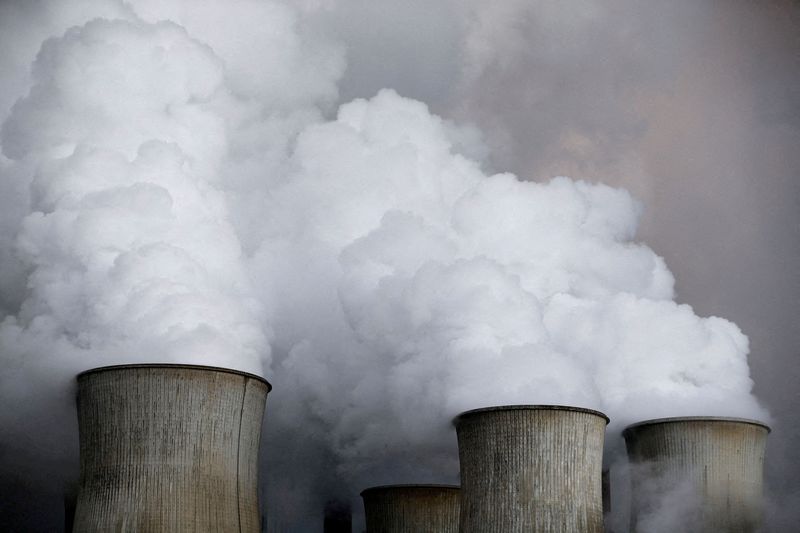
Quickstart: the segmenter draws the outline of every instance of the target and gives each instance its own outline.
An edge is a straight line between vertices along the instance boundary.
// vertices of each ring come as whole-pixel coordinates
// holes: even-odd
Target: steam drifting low
[[[2,299],[0,402],[17,406],[35,392],[21,382],[54,383],[53,401],[58,401],[77,370],[114,363],[169,362],[209,364],[265,374],[275,386],[272,423],[288,442],[305,443],[267,469],[294,474],[270,476],[268,493],[297,525],[313,502],[309,493],[356,481],[362,486],[390,482],[388,472],[453,475],[456,462],[449,420],[460,411],[492,404],[571,404],[603,410],[618,426],[640,419],[700,414],[766,419],[766,414],[750,392],[747,339],[735,324],[718,317],[703,318],[673,300],[673,278],[660,256],[634,239],[641,206],[624,190],[558,177],[546,183],[526,182],[511,174],[486,175],[479,155],[486,152],[474,130],[443,120],[422,104],[387,89],[332,109],[345,64],[341,46],[311,36],[292,9],[279,3],[243,2],[219,4],[95,3],[83,18],[50,32],[34,60],[31,77],[2,126]],[[320,455],[336,466],[324,475],[312,469]],[[4,409],[4,424],[20,414]]]

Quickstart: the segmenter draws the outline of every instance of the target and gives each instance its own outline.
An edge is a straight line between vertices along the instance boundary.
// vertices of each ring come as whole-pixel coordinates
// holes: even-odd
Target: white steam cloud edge
[[[454,477],[455,452],[450,419],[464,409],[508,403],[557,403],[602,409],[616,427],[650,417],[708,414],[768,419],[750,389],[747,337],[729,320],[697,317],[689,306],[673,302],[673,277],[661,258],[634,238],[641,207],[625,190],[558,177],[546,183],[525,182],[510,174],[486,175],[472,155],[485,151],[471,131],[434,116],[425,105],[389,90],[341,105],[333,120],[326,120],[345,66],[342,47],[309,35],[292,9],[280,3],[243,1],[227,3],[95,3],[75,26],[55,29],[36,56],[29,85],[10,110],[2,128],[2,298],[0,402],[17,406],[35,393],[25,384],[32,380],[66,390],[77,371],[107,364],[165,362],[208,364],[262,373],[275,385],[267,421],[289,442],[314,442],[290,458],[265,456],[271,469],[293,473],[294,481],[267,474],[268,494],[280,501],[289,522],[298,523],[310,504],[301,482],[319,477],[353,483],[409,482],[412,475]],[[312,453],[332,458],[335,472],[308,473]],[[18,411],[2,410],[2,421],[20,423]]]

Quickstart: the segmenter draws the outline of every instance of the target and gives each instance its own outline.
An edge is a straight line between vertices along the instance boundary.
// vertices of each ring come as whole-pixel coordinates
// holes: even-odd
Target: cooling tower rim
[[[681,417],[671,417],[645,420],[630,425],[625,428],[622,433],[624,437],[642,427],[655,425],[686,422],[725,422],[754,425],[766,429],[767,433],[771,433],[771,428],[765,423],[758,420],[734,417],[712,416],[685,416]]]
[[[129,364],[111,365],[93,368],[81,372],[77,374],[76,379],[80,379],[85,376],[92,374],[111,371],[134,369],[150,369],[157,368],[180,369],[219,372],[232,374],[256,380],[266,385],[268,393],[272,390],[272,385],[264,378],[255,374],[228,368],[205,365],[184,364],[172,363],[140,363],[136,364]]]
[[[391,484],[389,485],[383,485],[370,487],[363,490],[359,495],[363,497],[366,493],[373,492],[397,489],[412,489],[416,488],[425,489],[450,490],[460,490],[460,485],[442,484]]]
[[[521,404],[519,405],[512,405],[494,406],[474,409],[465,411],[454,417],[452,421],[453,425],[457,425],[462,419],[473,415],[494,412],[524,410],[533,410],[537,411],[552,410],[576,412],[590,414],[603,418],[608,425],[610,418],[602,412],[595,410],[581,407],[561,405],[531,405]]]

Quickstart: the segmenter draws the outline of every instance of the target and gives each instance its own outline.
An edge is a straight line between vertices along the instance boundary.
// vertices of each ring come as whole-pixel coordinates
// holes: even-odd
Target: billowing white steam
[[[238,239],[228,219],[226,199],[219,190],[222,160],[226,151],[225,116],[212,108],[212,97],[222,90],[223,64],[202,44],[189,39],[184,29],[170,23],[149,25],[133,22],[96,20],[45,43],[34,66],[34,84],[28,96],[18,101],[3,128],[3,154],[31,167],[30,213],[20,222],[16,252],[29,268],[28,293],[18,314],[5,320],[3,335],[33,336],[64,340],[84,354],[82,363],[162,360],[230,365],[252,370],[261,368],[260,359],[269,356],[265,335],[258,324],[259,306],[251,297]],[[46,356],[57,358],[65,356],[57,351]]]
[[[19,381],[30,374],[51,376],[63,389],[76,371],[103,364],[161,361],[213,364],[263,372],[275,384],[272,424],[282,427],[281,439],[309,440],[328,450],[343,474],[360,480],[389,481],[387,472],[453,470],[439,461],[455,456],[448,420],[462,409],[502,403],[565,403],[601,409],[619,423],[659,416],[694,414],[766,416],[750,393],[746,338],[735,325],[721,318],[701,318],[673,299],[673,279],[660,256],[634,240],[640,207],[625,191],[559,177],[547,183],[525,182],[510,174],[487,176],[467,155],[481,152],[469,133],[431,114],[423,104],[388,91],[341,106],[334,121],[321,118],[334,98],[343,63],[339,47],[307,38],[290,8],[276,3],[174,4],[138,2],[118,8],[123,19],[90,21],[44,43],[34,65],[31,91],[13,107],[2,131],[3,219],[3,304],[11,308],[0,327],[3,403],[16,403],[31,393]],[[298,480],[311,458],[270,458]],[[304,490],[274,475],[272,494],[299,494]]]
[[[268,298],[275,303],[277,344],[289,355],[274,368],[277,381],[293,380],[292,388],[317,416],[328,422],[340,456],[351,461],[348,471],[401,441],[435,446],[453,414],[468,408],[501,403],[565,403],[601,408],[619,423],[643,418],[704,412],[761,416],[750,390],[746,359],[747,341],[735,325],[720,318],[697,318],[689,307],[673,303],[673,279],[662,260],[647,247],[633,242],[639,208],[625,191],[559,178],[545,184],[522,182],[512,175],[483,176],[476,164],[452,152],[447,126],[420,104],[385,90],[370,101],[356,101],[341,107],[336,121],[309,127],[299,137],[286,183],[272,191],[269,224],[279,228],[256,255],[254,270],[278,281]]]

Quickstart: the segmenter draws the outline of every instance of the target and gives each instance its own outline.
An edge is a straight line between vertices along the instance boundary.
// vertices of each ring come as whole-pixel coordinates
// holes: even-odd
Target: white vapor
[[[265,336],[258,322],[259,304],[251,298],[240,246],[227,214],[228,206],[218,186],[221,161],[226,149],[225,117],[213,109],[212,99],[223,83],[222,63],[203,45],[189,38],[184,29],[170,23],[147,25],[135,22],[96,20],[68,31],[62,39],[46,41],[33,68],[34,83],[28,95],[17,102],[2,129],[4,155],[31,168],[30,211],[21,222],[16,241],[17,256],[28,266],[28,291],[18,313],[3,322],[3,337],[13,335],[23,347],[28,336],[65,340],[81,353],[79,366],[113,360],[162,360],[224,364],[257,371],[269,354]]]
[[[735,324],[718,317],[703,318],[674,300],[673,277],[661,257],[635,238],[642,207],[624,190],[560,177],[539,184],[509,174],[486,175],[479,135],[431,113],[426,105],[388,90],[335,107],[338,83],[345,71],[345,51],[333,40],[315,37],[299,12],[281,2],[87,2],[84,13],[50,29],[35,59],[29,81],[16,69],[7,89],[19,93],[2,126],[0,249],[0,305],[6,315],[0,325],[0,402],[16,406],[36,393],[24,383],[48,383],[59,402],[77,371],[106,364],[162,361],[219,365],[262,373],[274,384],[267,416],[266,480],[271,519],[305,530],[318,522],[318,500],[341,490],[346,498],[368,483],[452,480],[457,474],[450,418],[462,410],[491,404],[538,403],[572,404],[602,410],[613,419],[613,428],[644,418],[700,414],[768,418],[751,391],[747,339]],[[0,420],[31,433],[17,411],[3,409]]]

